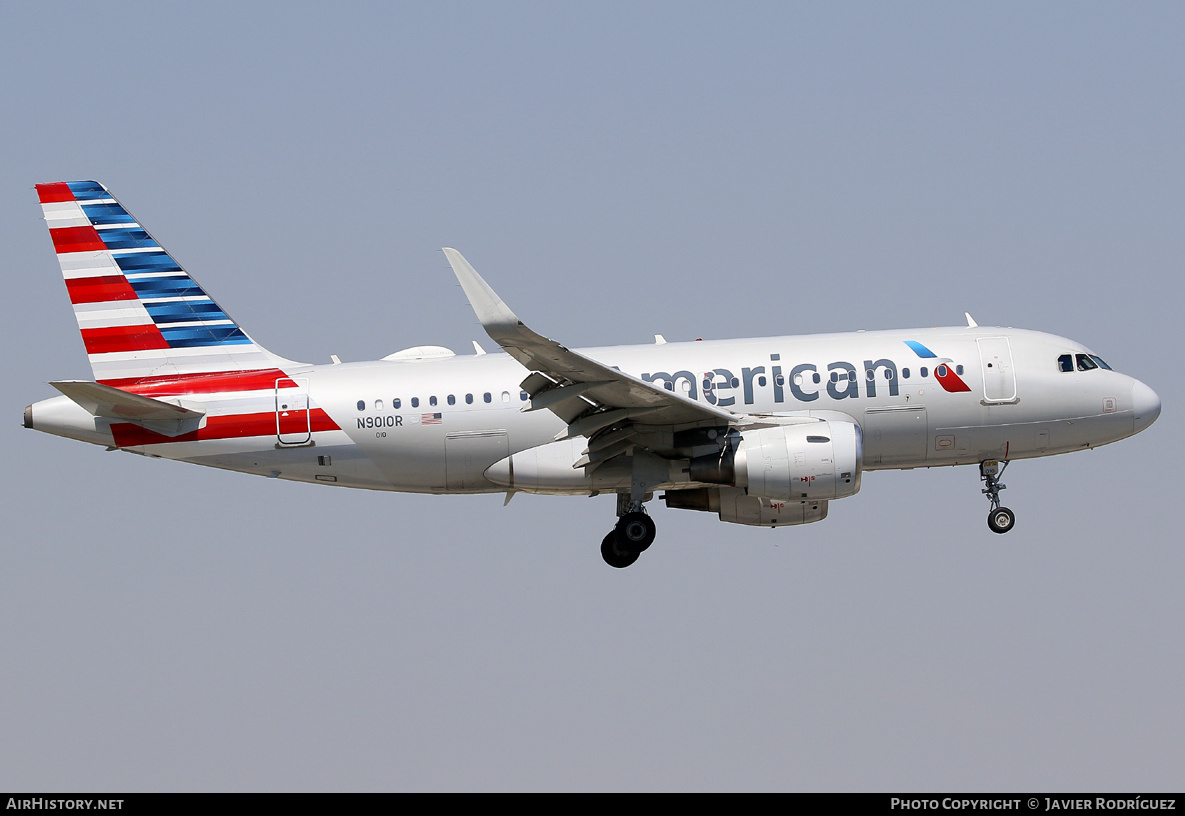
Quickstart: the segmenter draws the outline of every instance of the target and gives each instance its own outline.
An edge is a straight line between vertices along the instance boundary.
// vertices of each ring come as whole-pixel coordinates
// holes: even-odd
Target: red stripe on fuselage
[[[278,369],[266,369],[237,372],[221,372],[136,378],[100,380],[101,384],[149,397],[248,391],[274,390],[279,379],[281,388],[296,387],[285,372]]]
[[[137,300],[138,296],[129,282],[123,275],[112,275],[93,277],[65,279],[70,299],[72,304],[116,301]]]
[[[209,417],[204,428],[174,437],[165,436],[131,424],[117,423],[110,426],[116,447],[131,447],[144,445],[255,437],[277,437],[276,412],[260,413]],[[321,409],[310,409],[311,432],[339,430],[339,426]]]
[[[51,203],[72,201],[76,198],[66,182],[59,182],[57,183],[39,184],[35,185],[39,198],[40,203]]]
[[[101,251],[107,249],[94,227],[90,226],[76,226],[72,227],[63,227],[49,230],[56,252],[60,254],[87,251]]]
[[[156,349],[168,349],[169,345],[155,324],[80,329],[88,354],[95,354]]]

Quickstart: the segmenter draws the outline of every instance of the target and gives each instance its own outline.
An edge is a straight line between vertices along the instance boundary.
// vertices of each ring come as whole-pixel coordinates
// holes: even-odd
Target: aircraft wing
[[[598,431],[626,423],[665,426],[729,425],[741,418],[725,410],[706,405],[595,361],[535,332],[526,326],[455,249],[445,248],[444,252],[471,305],[489,336],[532,373],[521,384],[532,400],[526,410],[548,409],[568,423],[568,429],[556,438],[591,436]]]

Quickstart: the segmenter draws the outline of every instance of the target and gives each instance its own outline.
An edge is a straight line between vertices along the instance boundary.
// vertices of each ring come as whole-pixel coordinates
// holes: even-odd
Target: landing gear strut
[[[619,512],[619,519],[613,530],[604,537],[601,547],[601,554],[606,563],[615,568],[623,568],[632,565],[637,559],[654,541],[656,534],[656,525],[645,511],[641,502],[631,502],[627,494],[619,494],[618,508]]]
[[[669,463],[654,454],[637,449],[632,456],[632,470],[629,490],[620,489],[617,493],[617,522],[614,528],[603,540],[601,549],[603,559],[611,566],[621,569],[630,565],[654,542],[657,527],[645,510],[644,503],[653,498],[653,489],[669,479]]]
[[[1007,487],[999,481],[1009,461],[988,460],[981,463],[980,468],[980,479],[985,482],[986,486],[981,492],[988,497],[992,508],[988,516],[988,526],[994,532],[1000,534],[1009,532],[1015,524],[1015,515],[1010,509],[1000,506],[999,492]]]

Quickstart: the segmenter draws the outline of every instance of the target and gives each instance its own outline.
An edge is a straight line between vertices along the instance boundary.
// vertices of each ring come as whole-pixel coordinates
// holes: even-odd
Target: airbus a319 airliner
[[[630,566],[655,539],[655,525],[644,505],[660,490],[668,507],[715,513],[721,521],[772,528],[824,520],[830,501],[856,495],[863,471],[978,464],[993,532],[1008,532],[1015,515],[1000,504],[1001,474],[1010,461],[1083,450],[1122,439],[1145,429],[1160,415],[1160,399],[1149,386],[1118,372],[1078,342],[1036,331],[980,327],[968,316],[963,327],[666,343],[571,350],[530,330],[454,248],[444,253],[486,332],[506,353],[459,355],[437,345],[413,347],[371,362],[313,365],[279,358],[255,342],[100,183],[79,180],[36,187],[96,381],[51,382],[62,395],[25,408],[25,427],[114,449],[282,479],[357,488],[439,494],[500,492],[575,495],[615,494],[618,521],[601,543],[602,558],[613,567]]]

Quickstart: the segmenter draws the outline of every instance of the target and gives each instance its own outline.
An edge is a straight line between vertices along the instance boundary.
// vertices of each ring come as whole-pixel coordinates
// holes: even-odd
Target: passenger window
[[[502,394],[502,403],[510,403],[510,395],[508,391],[504,391]]]
[[[1078,371],[1086,371],[1098,368],[1098,366],[1087,354],[1077,354],[1076,357]]]
[[[1074,369],[1072,355],[1068,354],[1064,354],[1058,357],[1058,367],[1060,372],[1072,372]]]
[[[473,402],[473,394],[470,393],[466,394],[465,399],[466,404],[472,404]]]
[[[411,407],[415,408],[420,406],[419,405],[419,399],[418,397],[415,397],[411,398]]]
[[[429,400],[429,404],[432,406],[436,406],[437,404],[437,397],[435,396],[430,396]]]
[[[393,409],[399,409],[401,406],[401,402],[400,398],[393,398],[392,403]]]
[[[455,405],[456,400],[454,395],[451,394],[447,396],[447,401],[450,406]]]
[[[961,365],[957,365],[956,368],[956,374],[961,375],[963,375],[964,371],[964,367]]]
[[[924,366],[920,368],[920,376],[924,378],[928,376],[928,367]]]
[[[376,411],[383,411],[383,401],[380,399],[376,399],[374,403],[374,407]]]
[[[903,379],[910,379],[910,370],[908,367],[902,369],[901,375]]]
[[[360,399],[357,403],[357,410],[360,411],[364,411],[365,409],[365,401],[361,400]]]
[[[520,391],[520,401],[526,401],[530,398],[529,397],[528,393],[524,391]]]
[[[490,392],[485,392],[483,395],[483,399],[485,403],[492,403],[492,396]]]

